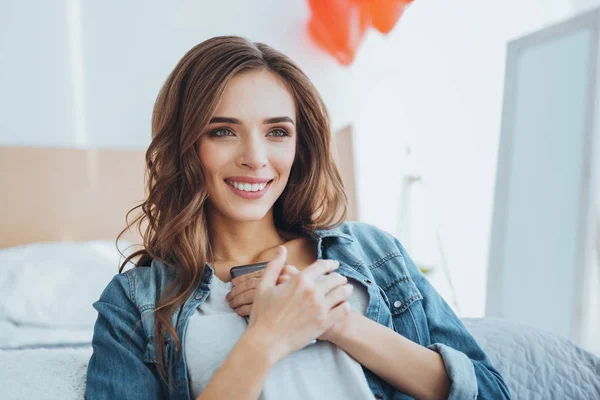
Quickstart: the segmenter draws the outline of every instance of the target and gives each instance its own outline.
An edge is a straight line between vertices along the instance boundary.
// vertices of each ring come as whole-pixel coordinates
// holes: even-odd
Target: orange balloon
[[[412,3],[413,0],[370,0],[371,22],[374,28],[380,32],[386,34],[390,32],[403,14],[408,4]]]
[[[357,50],[369,26],[369,3],[365,0],[308,0],[312,13],[308,26],[309,33],[317,44],[337,59],[342,65],[349,65],[354,59]]]

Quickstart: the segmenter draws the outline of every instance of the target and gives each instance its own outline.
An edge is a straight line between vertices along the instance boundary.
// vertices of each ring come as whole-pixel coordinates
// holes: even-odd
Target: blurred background
[[[107,242],[114,239],[132,203],[115,203],[113,216],[81,210],[81,204],[92,201],[112,204],[111,192],[128,191],[130,200],[140,200],[142,156],[150,141],[150,116],[159,88],[180,58],[194,45],[216,35],[238,35],[269,44],[294,59],[317,86],[330,112],[337,155],[351,199],[351,218],[373,224],[399,237],[432,283],[461,317],[502,317],[523,321],[559,333],[600,354],[598,258],[598,176],[597,28],[596,0],[529,0],[481,1],[415,0],[387,34],[372,28],[361,31],[350,60],[327,49],[308,31],[309,21],[316,18],[315,3],[304,0],[268,1],[121,1],[109,0],[98,2],[75,0],[35,1],[0,0],[0,163],[2,178],[0,229],[6,238],[0,245],[0,285],[5,290],[4,315],[17,309],[44,314],[49,306],[25,298],[24,287],[42,292],[53,278],[47,267],[44,276],[35,271],[35,263],[14,249],[38,242],[94,240],[94,249],[112,258]],[[26,264],[32,271],[27,286],[14,286]],[[79,236],[60,226],[66,220],[78,226]],[[92,230],[99,221],[114,221],[109,230]],[[77,193],[79,183],[98,195],[89,197]],[[131,174],[133,186],[112,178]],[[8,319],[25,325],[30,317],[14,316]],[[35,222],[41,233],[29,234]],[[89,289],[90,296],[97,299],[96,289]],[[49,155],[45,149],[63,150]],[[344,16],[351,24],[355,15]]]

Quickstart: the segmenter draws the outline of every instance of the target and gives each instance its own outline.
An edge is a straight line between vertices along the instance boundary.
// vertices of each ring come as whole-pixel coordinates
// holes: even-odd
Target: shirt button
[[[394,303],[394,307],[396,308],[400,308],[402,306],[402,302],[400,301],[395,301]]]
[[[375,398],[378,399],[383,399],[383,396],[382,395],[378,393],[379,394],[375,394]]]
[[[364,281],[366,282],[364,283],[368,283],[366,284],[370,285],[372,284],[372,281],[368,279]]]

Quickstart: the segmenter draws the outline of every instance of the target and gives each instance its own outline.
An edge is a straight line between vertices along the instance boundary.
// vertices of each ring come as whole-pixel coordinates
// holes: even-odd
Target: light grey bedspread
[[[548,400],[600,400],[600,359],[576,346],[571,342],[556,335],[520,324],[499,319],[462,319],[465,325],[484,349],[492,362],[504,377],[515,399]],[[92,351],[90,346],[77,348],[31,348],[15,350],[0,350],[0,399],[7,400],[43,398],[48,399],[83,399],[87,364]]]
[[[462,319],[465,325],[487,354],[493,364],[503,376],[515,399],[548,400],[554,399],[559,400],[600,400],[600,358],[580,348],[570,341],[546,331],[502,319],[484,318]]]

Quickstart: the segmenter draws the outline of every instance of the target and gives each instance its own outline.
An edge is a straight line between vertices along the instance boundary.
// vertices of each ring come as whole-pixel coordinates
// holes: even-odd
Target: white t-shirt
[[[288,399],[293,400],[329,399],[371,399],[373,396],[361,366],[357,361],[340,348],[328,341],[317,342],[291,354],[276,364],[271,370],[261,393],[260,400]],[[210,293],[205,302],[198,307],[190,318],[185,336],[184,351],[193,398],[197,397],[209,382],[247,328],[247,323],[244,317],[238,316],[225,300],[225,296],[233,287],[230,282],[224,283],[214,274],[210,286]],[[348,300],[353,309],[364,314],[368,305],[368,295],[364,286],[349,279],[354,289]]]

